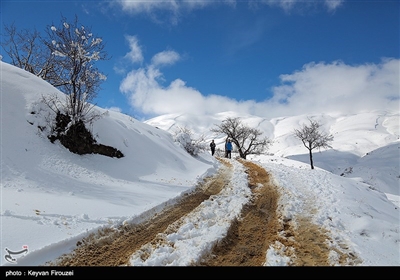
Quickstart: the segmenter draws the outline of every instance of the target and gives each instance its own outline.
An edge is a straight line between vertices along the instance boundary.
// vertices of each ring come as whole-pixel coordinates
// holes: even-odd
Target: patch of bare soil
[[[194,192],[186,195],[178,202],[152,217],[148,220],[138,224],[127,225],[121,226],[118,230],[108,229],[103,230],[84,239],[77,244],[77,248],[70,254],[62,256],[57,260],[47,265],[66,266],[120,266],[129,265],[130,256],[145,244],[150,242],[155,239],[157,234],[165,231],[169,225],[175,222],[194,209],[205,200],[206,200],[212,195],[219,193],[223,187],[229,184],[229,180],[232,166],[227,162],[223,161],[224,165],[214,176],[207,178],[198,186]]]

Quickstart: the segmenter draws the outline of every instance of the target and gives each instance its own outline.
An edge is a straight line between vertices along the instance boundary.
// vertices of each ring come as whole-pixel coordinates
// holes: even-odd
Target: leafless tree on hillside
[[[48,80],[55,67],[53,57],[49,49],[44,45],[41,37],[38,31],[34,30],[32,31],[25,29],[18,31],[13,23],[9,26],[5,25],[2,36],[4,40],[1,41],[1,45],[6,54],[11,58],[11,64],[27,71],[45,80]]]
[[[304,146],[309,150],[309,154],[311,169],[314,169],[312,150],[316,148],[333,148],[329,145],[333,140],[333,136],[320,130],[322,124],[309,118],[308,119],[311,124],[307,125],[303,124],[300,129],[294,129],[294,133],[297,138],[301,140]]]
[[[93,106],[91,103],[97,95],[98,90],[102,81],[106,80],[106,76],[97,69],[94,64],[97,61],[107,59],[107,55],[104,51],[105,46],[101,38],[94,37],[90,29],[83,26],[79,25],[77,16],[75,16],[75,20],[70,24],[65,17],[62,17],[59,28],[53,25],[49,26],[46,30],[48,37],[44,41],[44,43],[52,53],[57,69],[54,76],[50,77],[49,82],[56,87],[68,95],[67,102],[68,114],[74,120],[82,120],[86,123],[86,119]]]
[[[178,127],[174,134],[173,139],[174,137],[174,141],[180,143],[185,150],[190,154],[193,156],[197,156],[200,152],[202,152],[206,150],[204,135],[200,135],[199,137],[195,137],[194,133],[187,127]]]
[[[225,134],[235,145],[238,151],[241,158],[246,159],[247,155],[252,154],[259,154],[265,151],[271,143],[271,140],[267,137],[260,138],[263,134],[263,132],[255,128],[252,128],[244,124],[239,117],[231,118],[228,117],[219,125],[211,129],[212,132]]]

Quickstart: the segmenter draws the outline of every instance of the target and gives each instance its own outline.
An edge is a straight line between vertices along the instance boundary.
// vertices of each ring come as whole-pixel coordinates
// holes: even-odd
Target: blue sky
[[[247,114],[270,117],[327,112],[355,112],[365,110],[399,110],[399,62],[400,22],[399,15],[400,1],[345,1],[338,0],[316,1],[82,1],[1,1],[1,25],[14,23],[18,29],[34,29],[43,32],[49,24],[60,25],[61,15],[72,21],[76,13],[81,24],[90,28],[94,34],[104,40],[105,50],[112,59],[96,64],[107,77],[95,102],[101,107],[119,111],[143,120],[163,114],[176,113],[211,114],[232,110]],[[9,61],[2,49],[3,61]]]

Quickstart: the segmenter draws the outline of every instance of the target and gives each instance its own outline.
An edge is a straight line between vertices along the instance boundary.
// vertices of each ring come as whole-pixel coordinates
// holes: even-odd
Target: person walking
[[[226,143],[225,150],[226,148],[226,156],[227,158],[231,158],[232,146],[232,144],[230,140],[228,139]]]
[[[212,156],[214,156],[216,145],[213,139],[210,144],[211,152]]]
[[[228,157],[227,152],[227,143],[229,138],[227,137],[225,141],[225,145],[224,146],[225,150],[224,148],[225,154],[225,158],[227,158]]]

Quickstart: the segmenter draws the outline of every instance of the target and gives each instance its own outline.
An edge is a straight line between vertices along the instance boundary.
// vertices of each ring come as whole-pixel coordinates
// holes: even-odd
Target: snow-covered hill
[[[210,129],[227,118],[240,118],[245,125],[259,129],[272,140],[272,144],[267,151],[266,154],[297,160],[305,163],[309,163],[308,151],[294,135],[294,129],[299,128],[303,124],[308,124],[308,117],[322,124],[322,129],[334,136],[334,140],[331,144],[333,149],[325,150],[313,150],[314,165],[335,174],[350,177],[361,177],[357,170],[363,169],[363,163],[368,161],[368,171],[366,170],[369,175],[362,179],[382,191],[400,196],[400,189],[398,185],[400,173],[399,163],[389,166],[382,163],[383,159],[394,162],[400,158],[400,120],[400,112],[373,111],[350,115],[336,113],[328,114],[291,116],[269,119],[253,116],[237,114],[233,112],[222,113],[211,116],[181,115],[177,114],[171,115],[162,115],[144,122],[173,133],[180,127],[185,127],[191,130],[195,136],[204,135],[207,142],[214,138],[218,148],[222,149],[225,141],[226,135],[215,135]],[[391,180],[390,186],[380,183],[387,180]]]
[[[169,132],[178,125],[190,127],[194,132],[207,134],[207,141],[214,137],[220,145],[225,136],[208,134],[209,128],[229,116],[237,116],[233,111],[211,116],[169,115],[142,122],[123,114],[95,107],[104,116],[90,127],[98,142],[119,149],[126,156],[117,159],[95,154],[83,155],[72,154],[58,142],[52,144],[38,126],[46,125],[49,109],[40,102],[42,95],[62,94],[47,83],[24,71],[0,61],[1,145],[1,266],[33,266],[42,265],[75,248],[77,241],[102,228],[115,228],[126,223],[136,223],[175,201],[181,196],[194,189],[199,181],[217,171],[220,163],[208,151],[193,158],[175,141]],[[391,112],[366,112],[356,115],[324,114],[311,116],[324,122],[324,127],[335,135],[334,149],[315,154],[317,169],[310,170],[306,151],[292,135],[292,130],[308,116],[285,117],[269,120],[253,116],[241,116],[250,125],[262,130],[275,141],[267,154],[248,158],[265,167],[279,187],[281,194],[280,206],[282,217],[293,219],[300,213],[309,213],[316,224],[327,229],[335,243],[330,246],[344,246],[359,256],[363,265],[400,265],[399,244],[399,208],[398,204],[399,174],[399,114]],[[197,229],[189,219],[172,237],[177,241],[173,254],[167,250],[156,256],[148,256],[153,265],[183,265],[196,261],[212,243],[224,237],[226,228],[214,228],[207,221],[209,215],[217,213],[222,204],[206,203],[203,209],[190,217],[196,221]],[[246,177],[240,164],[233,160],[236,172],[229,189],[230,195],[221,196],[214,200],[229,203],[231,207],[241,207],[244,199],[243,187],[247,187]],[[287,265],[287,259],[283,259],[274,248],[270,248],[266,265]],[[209,241],[202,239],[202,232],[209,232],[212,237]],[[189,251],[194,254],[190,261],[184,253]],[[218,219],[227,219],[217,216],[212,218],[218,226]],[[192,246],[201,242],[203,246]],[[190,238],[197,238],[195,243]]]

